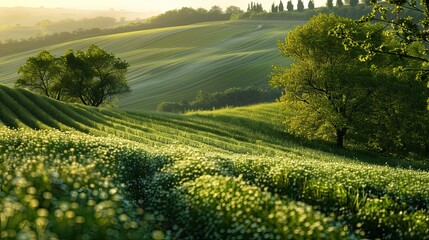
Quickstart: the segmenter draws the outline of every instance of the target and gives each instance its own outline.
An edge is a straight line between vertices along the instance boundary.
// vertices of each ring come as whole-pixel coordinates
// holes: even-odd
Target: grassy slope
[[[51,50],[58,55],[62,55],[67,48],[84,49],[89,45],[94,43],[128,61],[130,65],[128,76],[132,90],[129,95],[122,97],[119,107],[128,110],[154,110],[158,103],[164,101],[177,101],[184,97],[189,98],[193,97],[198,90],[217,91],[236,86],[247,86],[257,84],[266,84],[272,64],[288,64],[288,62],[281,58],[277,50],[276,41],[284,38],[286,34],[292,27],[304,23],[300,21],[238,21],[236,22],[223,22],[207,23],[178,27],[158,29],[105,36],[86,39],[48,47],[46,49]],[[36,55],[41,49],[0,58],[0,82],[11,87],[16,79],[19,66],[23,65],[28,57]]]
[[[64,131],[75,130],[97,136],[113,136],[145,144],[149,147],[155,147],[173,144],[185,145],[220,153],[261,154],[272,156],[291,156],[298,158],[324,159],[330,161],[337,158],[341,161],[354,162],[357,158],[359,162],[368,162],[373,164],[399,166],[429,169],[424,163],[414,163],[400,160],[380,158],[374,155],[351,153],[346,151],[342,152],[328,146],[315,143],[310,143],[286,134],[282,122],[282,118],[278,103],[262,104],[247,107],[231,108],[214,111],[205,111],[191,112],[184,115],[152,112],[125,112],[111,109],[87,107],[79,104],[67,104],[34,94],[22,89],[13,89],[0,85],[0,126],[4,125],[12,128],[57,129]],[[340,158],[334,157],[339,154]]]
[[[318,149],[311,145],[303,146],[299,140],[285,134],[282,127],[279,106],[274,103],[213,111],[189,113],[185,115],[158,113],[135,113],[63,103],[22,90],[16,90],[0,85],[0,124],[16,128],[57,129],[72,131],[67,133],[49,132],[45,138],[44,133],[27,131],[13,133],[3,132],[0,136],[0,152],[6,150],[5,163],[19,161],[22,153],[23,163],[17,165],[36,164],[42,159],[48,165],[52,156],[60,156],[72,149],[70,160],[88,157],[88,163],[78,162],[87,173],[94,171],[92,162],[97,160],[98,171],[109,176],[117,176],[116,171],[133,171],[132,167],[117,168],[109,161],[129,162],[126,164],[138,164],[142,159],[134,157],[141,151],[147,151],[152,154],[168,154],[175,161],[158,172],[158,177],[146,187],[160,186],[156,181],[172,180],[168,176],[177,176],[177,188],[191,189],[186,197],[190,198],[192,211],[198,216],[203,216],[212,221],[223,214],[231,218],[237,209],[226,209],[211,207],[218,210],[217,215],[209,216],[202,200],[211,204],[229,200],[218,196],[219,191],[228,192],[232,184],[238,184],[233,189],[239,192],[238,186],[244,187],[252,185],[250,192],[260,191],[263,196],[277,193],[285,197],[285,202],[299,200],[315,207],[318,211],[294,213],[301,226],[313,226],[307,214],[317,214],[321,211],[341,221],[351,218],[352,229],[356,234],[371,238],[386,236],[391,233],[408,234],[406,238],[428,236],[428,220],[429,192],[426,186],[429,179],[428,171],[415,171],[414,167],[428,169],[428,165],[388,160],[390,164],[401,165],[411,169],[400,169],[384,166],[385,159],[374,156],[340,152],[327,148]],[[147,200],[150,206],[165,206],[164,195]],[[240,198],[249,208],[256,209],[248,217],[269,214]],[[199,232],[212,231],[225,226],[212,226],[208,223]],[[282,214],[297,208],[292,206],[277,213]],[[225,184],[223,191],[217,185],[210,186],[214,182]],[[59,169],[55,165],[65,160],[54,160],[53,169]],[[201,223],[191,223],[190,228],[199,227]],[[140,175],[149,169],[135,170]],[[298,232],[311,235],[311,230]],[[292,222],[282,222],[280,226],[287,223],[291,228]],[[230,176],[247,181],[232,180]],[[42,154],[39,158],[24,159]],[[11,165],[0,166],[8,170]],[[105,160],[105,155],[114,154]],[[205,195],[212,190],[215,194]],[[134,144],[127,147],[127,141]],[[86,136],[78,131],[91,134]],[[67,168],[67,162],[61,166]],[[199,218],[190,218],[195,222]],[[343,231],[339,225],[337,231]],[[314,238],[323,238],[323,234]],[[84,219],[91,219],[91,214]],[[243,216],[242,221],[249,219]],[[149,194],[163,194],[157,192]]]

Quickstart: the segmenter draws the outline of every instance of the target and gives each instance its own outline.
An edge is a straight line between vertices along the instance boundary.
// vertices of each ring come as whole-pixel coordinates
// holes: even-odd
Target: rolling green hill
[[[134,32],[90,38],[52,46],[45,48],[60,56],[69,48],[75,49],[85,49],[91,44],[96,44],[122,58],[130,63],[128,77],[132,91],[129,95],[122,97],[119,105],[120,109],[133,110],[153,110],[161,101],[179,101],[183,98],[193,98],[198,90],[203,90],[211,92],[224,90],[231,87],[246,87],[252,85],[266,85],[272,64],[289,64],[286,60],[280,57],[276,44],[276,40],[282,40],[293,26],[305,23],[301,21],[230,21],[226,22],[218,22]],[[0,58],[0,82],[11,87],[16,80],[18,68],[23,65],[28,57],[36,55],[41,49],[36,50]]]
[[[118,239],[208,238],[213,239],[356,239],[360,238],[425,239],[429,236],[429,176],[427,165],[332,149],[304,142],[285,133],[281,123],[279,107],[276,103],[213,111],[188,113],[184,115],[147,112],[130,112],[63,103],[22,90],[0,86],[0,163],[0,231],[3,238]]]

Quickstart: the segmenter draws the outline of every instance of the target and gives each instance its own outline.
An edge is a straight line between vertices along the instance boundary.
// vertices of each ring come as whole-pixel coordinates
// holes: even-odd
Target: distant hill
[[[84,49],[91,44],[96,44],[122,58],[130,63],[128,77],[132,91],[129,95],[122,97],[119,105],[120,109],[135,110],[154,110],[161,101],[179,101],[183,98],[192,98],[198,90],[211,91],[220,91],[232,87],[245,87],[253,85],[266,85],[272,64],[289,64],[287,60],[281,57],[277,50],[276,41],[282,40],[293,27],[304,23],[304,21],[270,21],[258,20],[256,21],[235,21],[206,23],[184,26],[141,31],[90,38],[51,46],[45,48],[60,56],[68,49]],[[18,68],[23,65],[28,57],[36,55],[41,49],[30,51],[0,58],[0,82],[11,87],[16,80]]]
[[[97,17],[107,17],[116,20],[115,26],[130,21],[142,20],[160,14],[155,12],[133,12],[122,10],[117,10],[113,9],[104,11],[96,10],[67,9],[59,8],[34,8],[16,7],[14,8],[0,7],[0,41],[3,41],[11,39],[27,39],[27,38],[40,36],[46,34],[51,34],[57,32],[71,32],[81,28],[89,29],[96,27],[91,24],[84,26],[84,22],[79,23],[73,22],[85,19],[93,19]],[[101,25],[97,28],[102,28],[106,27],[105,25]],[[51,24],[46,28],[47,23]]]
[[[126,20],[136,20],[137,18],[142,19],[157,15],[157,12],[133,12],[122,10],[113,9],[104,11],[100,10],[64,9],[66,8],[48,8],[42,7],[38,8],[16,7],[0,7],[0,25],[13,26],[17,25],[28,26],[32,26],[43,20],[58,21],[66,19],[74,19],[74,20],[86,18],[93,18],[99,16],[111,17],[119,20],[122,16]]]

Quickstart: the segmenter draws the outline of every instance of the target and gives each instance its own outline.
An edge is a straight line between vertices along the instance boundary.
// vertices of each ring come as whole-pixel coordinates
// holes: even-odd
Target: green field
[[[96,44],[122,58],[130,63],[128,77],[132,92],[126,96],[122,97],[119,105],[120,109],[133,110],[154,110],[161,101],[179,101],[183,98],[192,99],[199,89],[211,92],[224,90],[231,87],[247,87],[251,85],[266,85],[273,64],[288,64],[288,61],[281,57],[277,49],[276,40],[282,40],[293,26],[305,23],[301,21],[229,21],[198,24],[186,26],[149,30],[104,36],[80,40],[48,47],[45,49],[50,50],[58,56],[62,55],[68,48],[76,49],[85,49],[91,44]],[[0,82],[11,87],[16,80],[18,68],[23,65],[28,57],[36,55],[41,49],[7,56],[0,58]]]
[[[145,112],[137,113],[62,103],[21,90],[16,90],[0,86],[0,125],[18,129],[0,128],[0,236],[6,239],[165,239],[181,238],[194,239],[387,239],[429,239],[429,176],[427,164],[385,158],[367,153],[355,153],[301,140],[285,133],[279,108],[276,103],[204,112],[195,112],[182,115]]]

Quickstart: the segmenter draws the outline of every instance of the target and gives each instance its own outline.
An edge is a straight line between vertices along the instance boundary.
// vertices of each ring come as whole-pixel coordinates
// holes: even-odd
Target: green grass
[[[266,85],[273,64],[288,64],[289,62],[281,57],[277,49],[276,42],[283,39],[294,26],[303,24],[303,21],[230,21],[222,22],[207,23],[126,33],[90,38],[47,47],[45,49],[50,50],[58,56],[63,54],[68,49],[85,49],[91,44],[96,44],[129,62],[130,66],[127,76],[132,90],[130,94],[122,97],[118,107],[127,110],[154,110],[159,103],[165,101],[179,101],[183,98],[193,98],[198,90],[212,91],[222,91],[231,87],[246,87],[250,85]],[[28,57],[36,55],[42,49],[36,49],[32,51],[7,56],[0,58],[0,82],[11,87],[16,80],[18,68],[23,65]]]
[[[429,239],[429,176],[427,163],[385,158],[369,153],[358,153],[346,150],[340,151],[329,145],[307,142],[284,133],[279,107],[276,103],[209,111],[193,112],[183,115],[149,112],[131,112],[63,103],[22,90],[11,89],[1,86],[0,91],[0,124],[18,129],[0,128],[0,233],[3,238],[58,238],[62,239],[93,238],[161,239],[166,238],[215,239],[250,238],[277,239],[353,239],[359,238]]]

